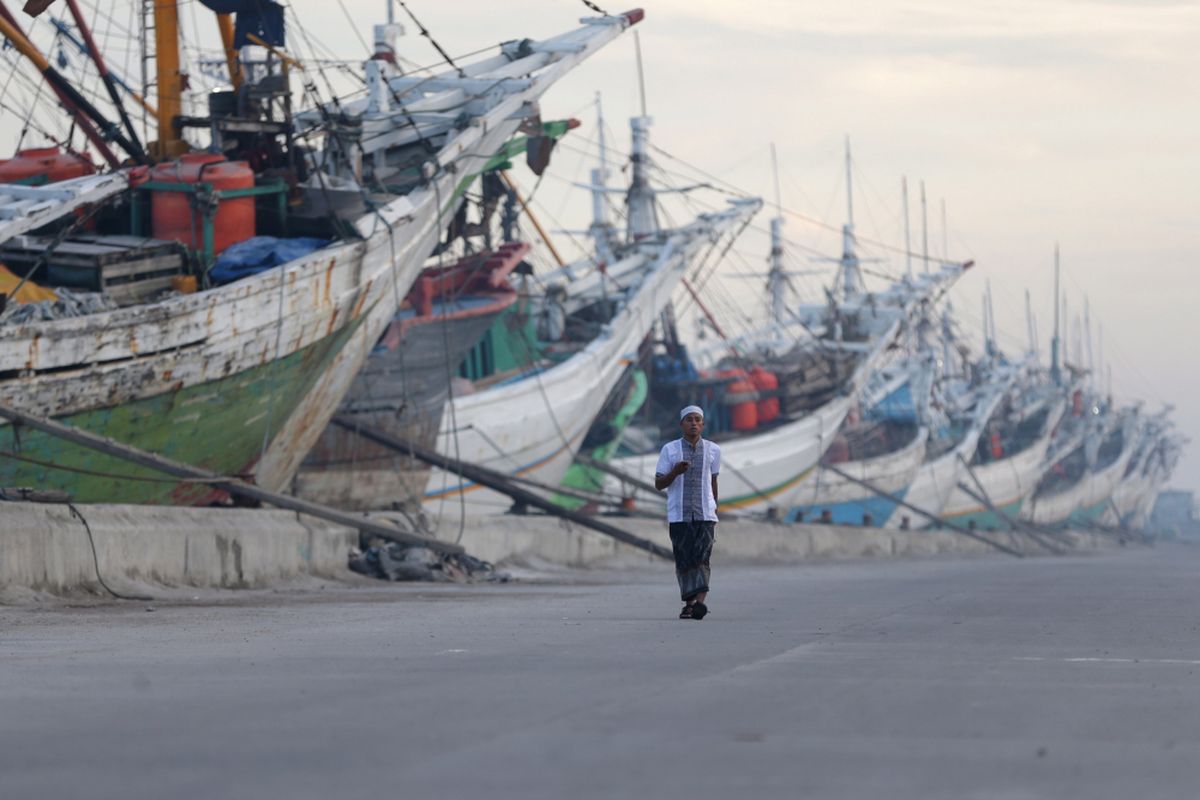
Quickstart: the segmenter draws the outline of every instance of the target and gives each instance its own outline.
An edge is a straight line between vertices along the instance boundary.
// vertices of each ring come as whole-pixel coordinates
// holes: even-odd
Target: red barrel
[[[151,180],[164,183],[209,184],[216,191],[252,188],[255,184],[255,174],[246,162],[229,162],[222,155],[190,152],[173,161],[156,165],[151,172]],[[203,247],[203,216],[197,208],[197,197],[191,193],[157,190],[153,192],[151,213],[153,238],[178,241],[197,251]],[[253,237],[256,231],[254,197],[245,197],[220,201],[212,220],[214,231],[214,254],[218,254],[232,245]]]
[[[0,161],[0,183],[28,182],[53,183],[94,174],[96,169],[84,156],[74,153],[64,153],[56,147],[21,150],[11,159]],[[30,179],[42,179],[34,181]]]
[[[752,430],[759,425],[758,409],[754,384],[746,379],[738,379],[729,384],[726,388],[726,397],[730,401],[731,423],[732,429],[739,431]]]
[[[776,393],[779,385],[779,381],[776,375],[760,367],[754,367],[750,372],[749,377],[751,382],[760,395],[757,405],[758,419],[759,423],[769,423],[780,416],[780,400]]]

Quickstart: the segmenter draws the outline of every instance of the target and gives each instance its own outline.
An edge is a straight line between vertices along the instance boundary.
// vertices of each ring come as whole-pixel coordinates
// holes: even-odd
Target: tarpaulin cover
[[[214,284],[225,284],[247,277],[307,255],[328,245],[330,240],[308,237],[284,238],[257,236],[231,246],[219,255],[209,277]]]
[[[0,293],[8,295],[10,300],[17,303],[33,303],[56,300],[57,296],[54,291],[42,287],[31,281],[25,281],[22,285],[21,278],[7,269],[4,265],[0,264]]]

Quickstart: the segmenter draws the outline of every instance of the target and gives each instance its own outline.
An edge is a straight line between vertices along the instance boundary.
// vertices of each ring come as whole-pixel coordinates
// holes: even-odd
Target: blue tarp
[[[867,413],[870,418],[878,420],[888,420],[897,422],[918,423],[917,411],[912,392],[911,384],[905,383],[886,397]]]
[[[252,33],[272,45],[279,47],[285,46],[285,12],[283,6],[271,0],[199,0],[203,5],[218,14],[236,14],[235,37],[234,47],[239,49],[251,43],[246,35]]]
[[[284,238],[257,236],[231,246],[218,257],[210,273],[212,284],[225,284],[247,277],[307,255],[328,245],[330,241],[326,239],[308,237]]]

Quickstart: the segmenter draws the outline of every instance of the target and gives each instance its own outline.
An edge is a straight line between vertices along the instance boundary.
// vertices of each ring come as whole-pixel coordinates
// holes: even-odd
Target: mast
[[[1030,289],[1025,289],[1025,305],[1029,351],[1033,355],[1037,356],[1037,338],[1033,316]]]
[[[657,236],[660,230],[655,193],[649,182],[647,171],[649,159],[648,153],[649,129],[653,121],[646,113],[646,103],[640,40],[635,30],[635,43],[637,55],[641,116],[631,118],[632,147],[631,152],[632,173],[630,185],[627,195],[627,241],[631,242],[642,239]]]
[[[860,262],[856,253],[856,239],[854,231],[852,176],[852,160],[849,135],[845,140],[845,158],[847,201],[847,221],[843,228],[843,251],[839,267],[842,297],[845,299],[861,293],[865,290],[859,266]]]
[[[1065,330],[1061,341],[1062,351],[1062,363],[1064,366],[1069,364],[1070,339],[1069,330]],[[1068,312],[1068,302],[1065,292],[1062,299],[1062,320],[1064,328],[1069,328],[1070,322],[1070,318]]]
[[[110,125],[97,119],[100,115],[77,90],[61,75],[26,37],[6,5],[0,0],[0,34],[11,43],[38,70],[88,139],[110,166],[116,167],[120,162],[96,126],[107,129]]]
[[[125,129],[128,141],[133,149],[129,154],[142,163],[147,163],[148,159],[121,98],[116,81],[108,69],[104,59],[95,42],[90,29],[79,7],[77,0],[67,0],[67,5],[84,41],[88,53],[98,71],[113,105],[116,109]]]
[[[984,346],[984,350],[989,356],[993,355],[993,347],[990,334],[989,315],[989,306],[987,293],[985,292],[981,299],[982,309],[982,322]],[[990,278],[988,282],[990,289]]]
[[[987,319],[990,327],[989,332],[989,340],[994,350],[996,348],[997,335],[990,278],[986,281],[986,301],[988,309]]]
[[[907,180],[907,176],[902,176],[902,192],[904,227],[905,240],[906,274],[910,281],[913,277],[912,266],[911,237],[909,207],[909,198]]]
[[[168,159],[181,154],[187,149],[186,143],[181,137],[174,121],[182,114],[183,76],[181,72],[179,37],[179,17],[177,3],[173,0],[153,0],[153,14],[155,29],[155,52],[158,94],[156,116],[158,139],[152,146],[153,153],[157,158]]]
[[[928,229],[927,208],[925,186],[923,179],[920,183],[920,199],[922,219],[922,251],[923,271],[929,273]]]
[[[948,239],[948,231],[945,199],[941,197],[940,203],[942,234],[942,259],[949,262]]]
[[[608,214],[607,187],[608,172],[604,121],[601,100],[601,94],[597,92],[595,98],[597,121],[599,152],[599,168],[591,170],[591,184],[593,219],[588,231],[598,260],[606,264],[612,262],[613,258],[612,248],[614,233]]]
[[[771,249],[768,279],[768,291],[771,303],[771,317],[776,326],[783,325],[784,311],[784,280],[782,259],[783,255],[782,228],[784,222],[781,209],[781,196],[775,143],[771,143],[771,155],[774,180],[776,215],[770,222]]]
[[[1088,297],[1085,293],[1084,301],[1083,324],[1083,334],[1085,342],[1089,383],[1094,391],[1097,384],[1095,373],[1095,364],[1093,356],[1090,316],[1090,302]]]
[[[943,311],[942,318],[943,375],[958,374],[950,372],[952,360],[952,343],[954,336],[951,319],[952,310],[951,303],[948,301]]]
[[[1061,385],[1060,357],[1060,274],[1059,247],[1056,241],[1054,253],[1054,298],[1053,302],[1054,312],[1054,330],[1051,343],[1051,377],[1056,384]]]

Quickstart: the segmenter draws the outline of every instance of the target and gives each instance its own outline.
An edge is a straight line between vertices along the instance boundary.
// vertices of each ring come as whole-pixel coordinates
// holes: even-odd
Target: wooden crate
[[[131,305],[146,301],[170,286],[173,277],[185,274],[186,252],[180,243],[133,236],[75,236],[64,241],[43,261],[43,254],[52,242],[49,238],[25,236],[16,238],[6,243],[0,251],[0,259],[20,274],[42,262],[39,282],[47,286],[106,293],[121,305]]]

